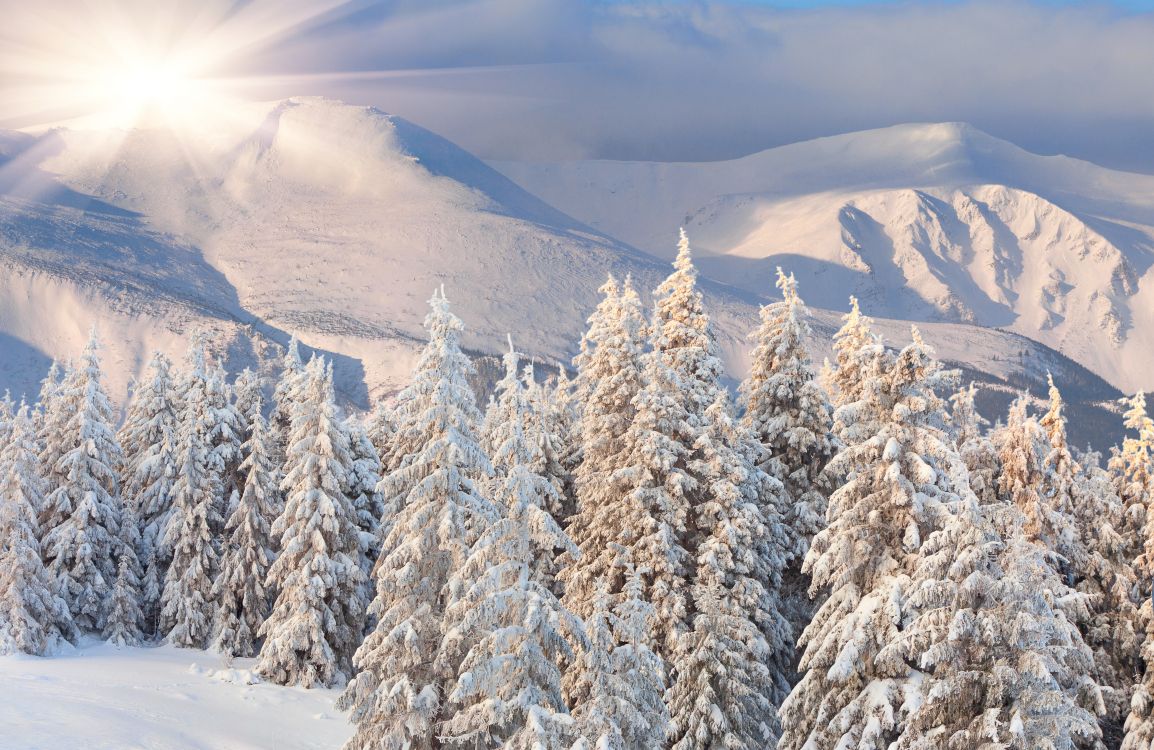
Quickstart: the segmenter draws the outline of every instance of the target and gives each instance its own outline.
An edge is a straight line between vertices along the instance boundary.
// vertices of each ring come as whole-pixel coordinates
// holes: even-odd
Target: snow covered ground
[[[6,750],[327,750],[341,747],[352,731],[344,715],[332,708],[337,690],[290,688],[269,684],[247,684],[255,679],[248,670],[255,660],[237,659],[230,667],[216,654],[170,647],[118,649],[101,642],[50,659],[22,656],[0,657],[0,746]]]

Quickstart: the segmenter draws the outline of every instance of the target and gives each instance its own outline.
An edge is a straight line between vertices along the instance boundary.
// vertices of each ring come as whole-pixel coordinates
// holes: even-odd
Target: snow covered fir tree
[[[284,476],[279,489],[284,493],[284,509],[270,527],[280,553],[268,569],[267,583],[278,592],[270,612],[258,631],[263,640],[257,670],[267,678],[281,684],[324,685],[343,684],[352,673],[352,658],[362,636],[366,606],[360,557],[361,543],[353,499],[344,492],[352,459],[334,398],[331,369],[319,358],[312,359],[304,371],[304,381],[291,414]],[[246,506],[256,502],[255,496],[249,503],[238,504],[234,516],[243,512],[256,515],[252,523],[260,523],[268,508]],[[267,545],[261,538],[232,540],[240,546]],[[232,586],[244,584],[243,577],[237,575]],[[264,535],[257,528],[248,537]],[[245,522],[238,517],[234,529]]]
[[[355,406],[334,380],[333,361],[292,337],[257,369],[226,373],[227,353],[196,332],[183,357],[152,353],[122,405],[108,392],[96,334],[72,362],[54,363],[32,405],[0,399],[0,652],[48,656],[104,639],[114,645],[208,650],[274,684],[330,689],[352,725],[346,748],[597,750],[1154,749],[1154,425],[1141,392],[1120,404],[1124,431],[1109,459],[1071,447],[1076,421],[1056,382],[993,407],[942,362],[915,328],[904,342],[885,342],[856,299],[832,340],[823,340],[792,274],[777,272],[777,299],[749,323],[748,372],[727,372],[685,234],[669,276],[647,295],[630,276],[607,278],[569,371],[509,349],[487,385],[461,343],[466,329],[440,288],[430,298],[424,342],[406,387]]]

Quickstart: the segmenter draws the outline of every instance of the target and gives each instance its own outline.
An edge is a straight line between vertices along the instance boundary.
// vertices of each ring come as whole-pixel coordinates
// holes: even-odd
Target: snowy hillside
[[[239,113],[234,131],[207,135],[191,131],[57,131],[35,139],[15,135],[3,139],[0,249],[9,268],[3,332],[39,351],[23,357],[46,367],[45,356],[67,356],[78,349],[91,318],[99,322],[123,367],[111,372],[115,393],[139,363],[142,349],[194,322],[229,331],[246,327],[282,345],[294,331],[310,346],[336,353],[344,390],[363,402],[364,384],[396,386],[409,370],[411,349],[432,290],[442,284],[469,324],[468,346],[496,352],[509,331],[536,355],[567,358],[607,271],[632,272],[649,286],[665,271],[662,264],[588,230],[528,194],[467,153],[421,128],[371,109],[306,98]],[[57,314],[45,313],[62,298],[80,300]],[[11,386],[27,392],[32,378],[13,377]],[[78,323],[64,318],[76,307]]]
[[[600,162],[563,164],[496,164],[509,176],[554,205],[603,232],[657,255],[669,254],[660,227],[683,222],[701,251],[703,272],[753,292],[770,289],[777,264],[795,271],[812,305],[845,310],[847,295],[856,293],[873,315],[924,321],[958,321],[1013,330],[1055,348],[1125,389],[1154,388],[1154,325],[1154,177],[1110,171],[1070,158],[1037,156],[962,124],[901,126],[793,144],[729,162],[691,164]]]

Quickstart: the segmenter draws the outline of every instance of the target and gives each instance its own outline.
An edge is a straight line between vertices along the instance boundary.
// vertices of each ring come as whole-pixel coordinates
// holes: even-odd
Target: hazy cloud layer
[[[244,58],[243,71],[276,77],[261,82],[259,95],[326,94],[399,114],[440,132],[485,157],[554,159],[590,157],[689,160],[731,157],[805,138],[903,122],[963,120],[1036,151],[1069,153],[1118,167],[1154,171],[1154,14],[1132,12],[1119,5],[1015,1],[886,3],[802,10],[749,2],[699,1],[583,2],[569,0],[355,0]]]

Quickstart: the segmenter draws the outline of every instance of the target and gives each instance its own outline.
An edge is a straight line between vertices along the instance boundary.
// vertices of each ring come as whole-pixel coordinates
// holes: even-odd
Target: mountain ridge
[[[555,206],[599,230],[659,256],[668,252],[654,237],[660,226],[675,220],[686,227],[699,250],[704,273],[752,292],[766,294],[778,264],[795,272],[815,306],[844,311],[850,293],[864,300],[873,315],[924,322],[970,322],[1009,329],[1059,350],[1126,390],[1154,387],[1154,274],[1154,176],[1114,171],[1068,157],[1035,155],[963,123],[903,125],[806,141],[723,162],[662,164],[631,162],[580,162],[544,164],[493,162],[495,166]]]

